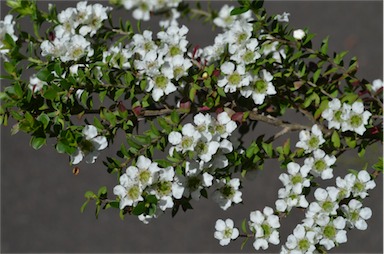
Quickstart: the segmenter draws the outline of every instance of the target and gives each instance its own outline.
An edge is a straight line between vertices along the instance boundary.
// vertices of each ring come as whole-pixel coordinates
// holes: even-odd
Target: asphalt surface
[[[14,136],[9,135],[11,126],[1,126],[1,253],[24,253],[28,252],[41,253],[101,253],[124,252],[128,253],[179,252],[220,253],[225,252],[254,252],[251,240],[242,251],[240,249],[241,241],[236,241],[223,249],[213,237],[215,221],[219,218],[233,218],[238,226],[244,218],[248,218],[250,210],[263,209],[264,205],[273,206],[277,195],[277,190],[282,186],[277,177],[281,172],[278,163],[267,163],[263,171],[244,181],[243,198],[244,203],[231,208],[224,212],[211,200],[203,200],[193,203],[194,209],[185,213],[181,212],[173,219],[168,212],[146,226],[136,218],[127,216],[123,222],[119,217],[117,210],[102,211],[98,220],[94,216],[94,206],[90,205],[82,215],[79,210],[84,200],[83,195],[87,190],[96,191],[101,185],[107,185],[111,197],[116,178],[105,171],[100,159],[93,165],[80,164],[80,175],[74,176],[67,157],[56,153],[51,142],[40,150],[36,151],[29,146],[29,137],[21,132]],[[371,80],[383,77],[383,1],[367,2],[348,1],[335,2],[295,1],[267,1],[265,5],[270,14],[275,13],[290,12],[290,24],[295,28],[308,27],[310,31],[316,33],[315,44],[319,45],[324,36],[330,35],[329,51],[350,50],[349,57],[357,56],[360,64],[359,76]],[[373,216],[368,222],[368,229],[364,231],[353,230],[348,233],[348,242],[331,251],[336,253],[383,253],[383,193],[382,176],[380,176],[376,186],[364,204],[373,210]],[[336,174],[344,174],[348,168],[360,169],[367,162],[372,163],[382,152],[382,143],[371,149],[363,159],[358,158],[356,152],[345,154],[337,162]],[[196,22],[190,25],[189,41],[203,46],[212,42],[216,33]],[[287,236],[303,217],[301,212],[293,212],[293,218],[282,221],[281,241],[285,242]],[[268,135],[277,130],[261,124],[254,136],[264,133]],[[59,3],[66,6],[74,6],[76,2],[69,1]],[[279,252],[278,247],[271,247],[268,252]],[[112,150],[102,155],[115,155]],[[288,117],[301,118],[292,114]],[[5,13],[3,8],[1,15],[4,18]],[[297,132],[292,139],[293,145]],[[0,4],[4,9],[4,1]]]

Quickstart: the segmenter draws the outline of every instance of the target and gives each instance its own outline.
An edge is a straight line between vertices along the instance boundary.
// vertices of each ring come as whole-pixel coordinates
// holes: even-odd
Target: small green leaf
[[[245,219],[242,221],[241,228],[244,234],[245,233],[246,235],[247,231],[247,226],[246,228],[247,224],[247,220]]]
[[[32,137],[31,142],[32,147],[36,150],[40,149],[46,142],[46,138],[42,137]]]
[[[357,143],[355,139],[353,137],[353,139],[350,137],[345,137],[345,140],[348,146],[353,149],[354,148],[355,148]]]
[[[334,131],[331,138],[332,143],[335,148],[339,148],[340,146],[340,138],[337,131]]]
[[[86,207],[90,200],[88,200],[90,199],[86,200],[83,204],[80,209],[80,212],[83,213]]]
[[[173,110],[175,111],[172,111],[171,115],[171,119],[174,124],[178,124],[180,122],[180,118],[178,113],[176,112],[178,111]]]
[[[249,7],[241,6],[243,7],[237,7],[232,10],[230,14],[232,16],[241,14],[247,12],[249,9]]]
[[[267,144],[269,143],[262,143],[262,146],[264,150],[269,157],[272,157],[273,155],[273,147],[271,143]]]

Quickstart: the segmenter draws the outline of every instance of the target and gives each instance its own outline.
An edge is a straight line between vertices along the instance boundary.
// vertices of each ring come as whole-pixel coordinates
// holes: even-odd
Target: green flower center
[[[350,220],[353,222],[355,222],[359,220],[360,216],[359,217],[359,212],[355,210],[351,212],[350,216]]]
[[[144,45],[144,47],[145,51],[149,51],[153,49],[153,44],[150,42],[146,42]]]
[[[259,93],[265,93],[267,91],[268,85],[264,80],[257,80],[254,84],[254,89]]]
[[[165,89],[167,86],[168,82],[168,78],[162,75],[158,76],[155,79],[156,86],[161,89]]]
[[[234,196],[235,192],[235,190],[230,186],[226,186],[222,189],[221,193],[222,193],[224,197],[230,198]]]
[[[326,238],[330,239],[334,239],[334,238],[336,234],[336,230],[334,226],[332,225],[328,225],[324,228],[323,233],[323,234]]]
[[[143,184],[149,183],[148,182],[151,176],[151,172],[150,174],[149,170],[144,170],[140,172],[139,175],[139,181]]]
[[[243,56],[242,58],[244,61],[244,62],[248,63],[253,61],[255,56],[255,53],[252,51],[247,50]]]
[[[339,110],[334,113],[334,117],[337,122],[342,122],[342,117],[341,119],[342,113],[343,112]]]
[[[76,59],[82,56],[84,52],[82,48],[80,47],[76,47],[72,52],[72,57]]]
[[[208,146],[205,142],[199,141],[201,142],[198,142],[195,148],[195,149],[198,154],[206,154],[208,151]]]
[[[162,196],[167,196],[171,193],[172,189],[172,183],[170,182],[162,181],[164,182],[159,182],[157,185],[157,190],[161,197]]]
[[[314,136],[311,136],[311,137],[308,142],[308,146],[313,149],[318,147],[319,143],[319,141],[318,137]]]
[[[247,38],[248,37],[247,33],[241,33],[239,34],[238,34],[237,38],[237,42],[240,43],[244,42]]]
[[[224,235],[224,238],[231,238],[233,230],[234,229],[229,228],[225,228],[223,235]]]
[[[350,119],[350,124],[354,127],[358,127],[362,125],[363,123],[363,121],[361,115],[353,115]]]
[[[127,192],[127,195],[130,199],[135,200],[136,200],[140,197],[141,193],[141,191],[138,185],[136,185],[132,186]]]
[[[175,56],[181,54],[181,51],[179,47],[175,45],[172,45],[169,50],[171,56]]]
[[[362,183],[358,181],[358,182],[355,183],[353,187],[353,188],[356,192],[360,192],[364,191],[365,187],[366,186]]]
[[[194,177],[189,177],[188,180],[187,185],[189,189],[193,191],[194,190],[198,189],[198,186],[199,188],[201,182],[199,178],[196,176],[192,176]]]
[[[224,134],[226,132],[226,128],[225,125],[217,125],[216,128],[216,132],[218,132],[220,134]]]
[[[79,145],[80,149],[83,153],[87,154],[95,150],[94,146],[92,142],[88,140],[83,140]]]
[[[291,178],[291,180],[293,184],[294,185],[302,182],[303,180],[302,176],[298,174],[294,176]]]
[[[181,145],[183,149],[184,148],[185,149],[191,147],[193,144],[193,138],[188,136],[184,136],[182,139]]]
[[[332,212],[332,211],[334,207],[334,205],[332,201],[325,201],[322,205],[323,210],[329,213]]]
[[[174,68],[174,76],[177,77],[182,76],[184,72],[184,70],[181,66],[177,66],[179,67]]]
[[[233,85],[238,85],[241,81],[241,76],[236,72],[232,74],[228,77],[228,79],[229,83]]]
[[[298,241],[298,248],[301,250],[308,250],[310,246],[311,245],[307,239],[302,239]]]
[[[314,164],[314,166],[316,170],[321,172],[325,170],[327,168],[327,164],[323,161],[325,160],[319,159],[321,160],[317,160]]]

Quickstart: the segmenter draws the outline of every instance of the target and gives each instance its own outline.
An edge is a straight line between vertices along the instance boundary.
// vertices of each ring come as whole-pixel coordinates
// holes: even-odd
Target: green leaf
[[[337,131],[334,131],[331,137],[331,139],[332,143],[335,148],[339,148],[340,146],[340,138]]]
[[[98,197],[91,191],[87,191],[84,195],[85,198],[88,199],[92,199]]]
[[[103,195],[107,194],[107,187],[105,186],[101,186],[103,187],[100,187],[98,191],[98,195],[99,197]]]
[[[273,155],[273,148],[272,143],[264,143],[263,141],[262,146],[263,148],[266,153],[269,157],[272,157]]]
[[[32,137],[31,142],[32,147],[36,150],[40,149],[46,142],[46,138],[42,137]]]
[[[44,113],[43,113],[36,118],[36,119],[43,124],[44,129],[46,129],[50,121],[50,118]]]
[[[41,79],[40,80],[48,82],[52,80],[53,76],[53,74],[47,69],[43,69],[41,70],[36,74],[37,78]]]
[[[349,51],[343,51],[340,53],[335,55],[334,60],[335,63],[337,64],[341,64],[342,61],[344,57],[348,52]]]
[[[88,200],[90,199],[86,200],[83,204],[80,209],[80,212],[83,213],[86,207],[90,200]]]
[[[139,202],[133,210],[132,209],[132,214],[137,216],[142,214],[144,213],[146,209],[145,204],[145,202]]]
[[[329,37],[327,36],[322,42],[321,48],[320,51],[322,54],[327,55],[328,49],[328,43]]]
[[[246,228],[247,224],[247,220],[245,219],[243,219],[241,226],[241,228],[243,232],[243,233],[247,234],[247,226]]]
[[[354,148],[355,148],[357,143],[355,139],[350,137],[345,137],[345,140],[348,146],[353,149]]]
[[[379,161],[371,167],[373,168],[373,169],[380,172],[383,172],[383,157],[379,157]]]
[[[230,14],[232,16],[241,14],[247,12],[249,10],[249,6],[245,7],[247,6],[243,6],[241,7],[237,7],[232,10]]]
[[[172,111],[171,115],[171,119],[174,124],[178,124],[180,122],[180,118],[178,112],[174,110],[175,111]]]

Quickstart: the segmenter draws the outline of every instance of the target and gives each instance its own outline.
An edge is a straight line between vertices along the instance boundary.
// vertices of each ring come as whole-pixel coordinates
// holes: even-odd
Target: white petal
[[[83,128],[82,132],[86,139],[89,140],[97,136],[97,130],[95,126],[91,125],[88,125]]]
[[[182,139],[182,135],[178,132],[172,131],[169,135],[168,137],[168,141],[173,145],[177,145],[181,143]]]

